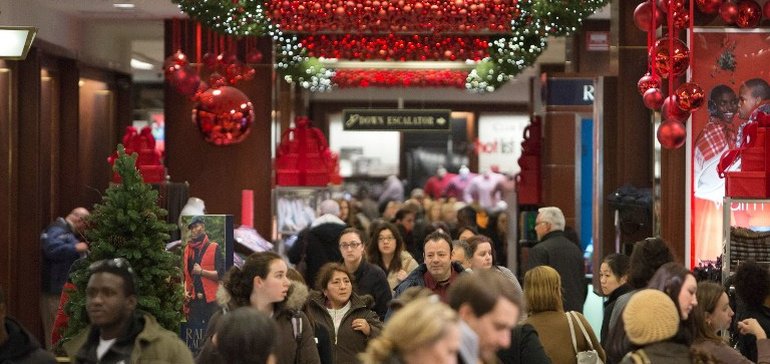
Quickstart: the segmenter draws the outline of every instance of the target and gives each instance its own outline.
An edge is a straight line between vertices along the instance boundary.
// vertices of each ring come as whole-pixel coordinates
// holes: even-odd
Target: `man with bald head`
[[[65,218],[59,217],[42,232],[40,238],[43,260],[41,275],[42,290],[41,299],[41,311],[46,337],[46,348],[51,349],[51,332],[56,314],[62,289],[66,281],[70,268],[74,261],[86,255],[89,247],[83,235],[86,225],[86,219],[89,215],[89,211],[82,207],[76,207]]]

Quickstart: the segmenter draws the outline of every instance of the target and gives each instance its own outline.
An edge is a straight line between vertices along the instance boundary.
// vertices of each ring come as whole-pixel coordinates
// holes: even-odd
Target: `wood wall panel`
[[[16,164],[17,134],[17,117],[14,100],[16,96],[14,79],[18,69],[16,63],[0,60],[0,173],[3,173],[0,177],[0,284],[3,288],[8,298],[12,297],[12,273],[16,265],[14,242],[18,241],[16,225],[17,219],[16,212],[17,200],[14,196],[17,185],[18,176],[15,172]]]
[[[41,153],[41,134],[45,132],[45,126],[40,119],[40,51],[33,48],[24,62],[19,62],[18,83],[18,128],[16,132],[18,136],[18,164],[15,170],[19,182],[15,192],[17,200],[16,217],[17,239],[13,244],[11,251],[15,266],[11,274],[10,306],[15,313],[16,318],[23,322],[32,332],[39,335],[41,331],[41,322],[38,307],[40,287],[40,275],[41,259],[39,247],[40,226],[45,226],[48,222],[44,213],[47,209],[48,203],[42,199],[49,187],[45,180],[47,167]]]

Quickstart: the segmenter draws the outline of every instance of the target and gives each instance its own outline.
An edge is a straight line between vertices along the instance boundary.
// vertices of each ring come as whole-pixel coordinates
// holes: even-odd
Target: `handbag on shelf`
[[[569,325],[571,338],[573,347],[576,353],[577,364],[603,364],[603,362],[594,348],[593,344],[581,321],[574,312],[571,311],[566,313],[567,319]],[[582,351],[578,350],[575,331],[573,323],[573,319],[576,321],[585,339],[589,346],[590,350]]]

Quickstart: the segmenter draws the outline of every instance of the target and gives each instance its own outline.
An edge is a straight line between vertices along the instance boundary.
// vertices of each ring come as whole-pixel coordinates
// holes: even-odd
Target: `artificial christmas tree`
[[[65,341],[80,332],[89,322],[85,309],[86,296],[85,292],[89,277],[88,267],[91,262],[109,258],[122,257],[129,260],[137,276],[138,308],[153,315],[164,328],[177,333],[182,316],[183,291],[181,284],[180,256],[166,251],[165,246],[169,238],[169,232],[174,226],[163,222],[167,211],[157,206],[158,192],[153,190],[150,185],[144,183],[135,165],[137,154],[127,155],[123,146],[118,144],[118,156],[112,169],[120,175],[122,183],[111,185],[106,191],[101,203],[96,205],[88,221],[89,225],[86,235],[90,245],[90,252],[85,262],[75,265],[70,277],[77,289],[70,292],[70,299],[66,307],[66,311],[70,318],[64,334]]]

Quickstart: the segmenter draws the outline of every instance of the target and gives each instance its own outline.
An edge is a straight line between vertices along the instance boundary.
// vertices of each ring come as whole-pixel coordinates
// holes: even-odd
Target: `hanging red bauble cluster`
[[[385,36],[373,35],[369,36],[348,34],[324,34],[313,36],[311,35],[301,38],[301,44],[308,50],[308,56],[344,59],[375,60],[420,61],[441,61],[470,60],[479,61],[489,55],[489,36],[476,36],[406,35],[396,35],[391,33]]]
[[[649,72],[641,77],[637,83],[644,105],[651,110],[660,110],[662,122],[656,133],[657,138],[663,148],[674,149],[681,147],[686,139],[686,128],[684,124],[692,112],[703,105],[705,98],[704,90],[695,82],[686,82],[675,88],[677,77],[683,75],[690,66],[692,54],[684,42],[677,37],[679,30],[689,27],[691,33],[693,24],[690,14],[690,1],[680,0],[648,0],[642,2],[633,13],[636,26],[647,32],[649,63]],[[706,13],[714,13],[723,0],[697,0],[698,9]],[[668,36],[658,40],[656,30],[660,24],[667,27]],[[664,95],[662,78],[666,78],[668,83],[668,96]],[[661,11],[666,16],[661,16]]]
[[[207,53],[202,56],[202,62],[206,70],[210,72],[209,82],[211,86],[220,85],[222,80],[227,84],[234,85],[243,80],[247,81],[253,79],[256,72],[254,68],[241,62],[234,53],[228,52],[223,52],[218,55],[211,53]],[[261,60],[261,52],[255,51],[246,56],[249,58],[257,58]]]
[[[339,69],[332,80],[337,84],[339,88],[355,88],[378,87],[388,88],[397,87],[452,87],[464,89],[467,72],[459,70],[375,70]]]
[[[209,89],[199,95],[199,101],[193,110],[193,120],[206,141],[216,145],[223,146],[237,143],[243,140],[249,133],[254,120],[253,106],[248,97],[236,88],[228,86]]]
[[[510,30],[510,24],[515,12],[514,0],[363,0],[359,1],[347,0],[273,0],[266,2],[267,13],[271,15],[271,20],[284,31],[314,33],[320,31],[369,32],[383,33],[394,32],[424,32],[469,31],[476,32],[480,31],[505,32]]]
[[[762,9],[756,1],[752,0],[742,0],[737,3],[737,14],[735,24],[742,28],[754,28],[758,26],[762,16]]]
[[[689,49],[683,41],[679,39],[673,39],[673,47],[669,50],[669,38],[663,38],[658,41],[653,49],[653,66],[661,77],[666,78],[672,73],[676,76],[682,75],[688,68],[690,59],[689,54]]]
[[[186,55],[182,51],[178,51],[165,59],[164,64],[164,73],[165,77],[173,88],[182,95],[189,96],[194,95],[201,83],[200,77],[198,74],[190,64]]]

